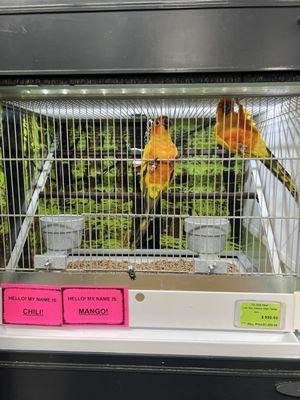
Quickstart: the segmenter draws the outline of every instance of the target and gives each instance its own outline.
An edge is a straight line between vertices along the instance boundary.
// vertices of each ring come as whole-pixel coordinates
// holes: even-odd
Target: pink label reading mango
[[[124,287],[66,287],[62,289],[63,291],[63,324],[68,325],[95,325],[128,327],[128,289]]]
[[[48,326],[62,326],[62,301],[61,290],[59,287],[39,286],[23,284],[18,285],[12,284],[2,284],[2,290],[3,312],[2,318],[3,324],[31,325]]]

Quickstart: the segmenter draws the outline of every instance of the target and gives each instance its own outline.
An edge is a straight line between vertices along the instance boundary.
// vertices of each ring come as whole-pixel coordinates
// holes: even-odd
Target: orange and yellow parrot
[[[276,158],[267,146],[260,132],[253,121],[249,112],[236,100],[228,97],[219,101],[216,111],[216,120],[215,131],[217,143],[231,152],[244,157],[258,158],[290,192],[299,205],[299,197],[295,182],[290,175]],[[238,110],[235,112],[235,105],[237,105]]]
[[[172,140],[169,128],[168,116],[160,116],[154,120],[150,127],[149,136],[149,140],[143,151],[141,169],[141,177],[140,184],[143,197],[143,214],[150,214],[150,217],[141,217],[141,221],[134,235],[132,235],[132,246],[138,247],[148,230],[148,226],[155,213],[158,204],[161,197],[162,193],[167,191],[173,179],[175,166],[174,159],[178,156],[178,151]]]

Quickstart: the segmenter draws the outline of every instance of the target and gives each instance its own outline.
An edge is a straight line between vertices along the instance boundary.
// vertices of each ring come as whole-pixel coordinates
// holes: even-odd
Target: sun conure
[[[173,179],[174,175],[174,169],[175,165],[174,160],[178,155],[178,151],[172,140],[169,128],[168,116],[160,116],[153,121],[150,127],[149,134],[149,140],[143,151],[141,169],[141,177],[140,181],[141,191],[143,195],[143,209],[142,214],[147,214],[140,218],[140,223],[137,228],[134,235],[131,235],[131,247],[138,248],[143,239],[147,233],[149,224],[155,213],[162,194],[168,190]]]
[[[299,205],[299,196],[295,182],[276,157],[267,146],[261,134],[252,118],[250,113],[239,103],[238,99],[233,99],[227,97],[219,101],[216,111],[216,119],[215,132],[217,143],[231,152],[243,157],[258,158],[291,193]],[[237,111],[234,110],[237,105]]]

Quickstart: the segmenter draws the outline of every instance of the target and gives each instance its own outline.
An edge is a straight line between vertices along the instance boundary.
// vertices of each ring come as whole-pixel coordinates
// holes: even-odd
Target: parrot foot
[[[245,155],[246,154],[247,146],[243,144],[239,144],[238,146],[238,150],[241,154]]]
[[[159,159],[155,158],[153,163],[150,168],[150,172],[155,172],[156,168],[157,169],[158,164],[158,160]]]

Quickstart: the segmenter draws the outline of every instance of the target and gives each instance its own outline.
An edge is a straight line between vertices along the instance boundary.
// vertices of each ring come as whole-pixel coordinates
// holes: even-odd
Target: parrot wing
[[[153,163],[150,159],[151,144],[149,142],[143,150],[141,170],[140,171],[140,185],[143,196],[142,201],[142,214],[154,214],[156,210],[159,198],[157,199],[151,198],[149,195],[149,188],[147,182],[149,175],[149,166]],[[141,216],[135,229],[131,236],[130,240],[130,244],[131,248],[138,248],[143,238],[147,232],[149,223],[152,218],[147,216]]]
[[[144,191],[145,187],[145,179],[147,172],[147,167],[149,163],[150,153],[151,147],[149,142],[145,147],[143,153],[142,158],[141,173],[140,171],[141,177],[140,184],[142,192]]]

